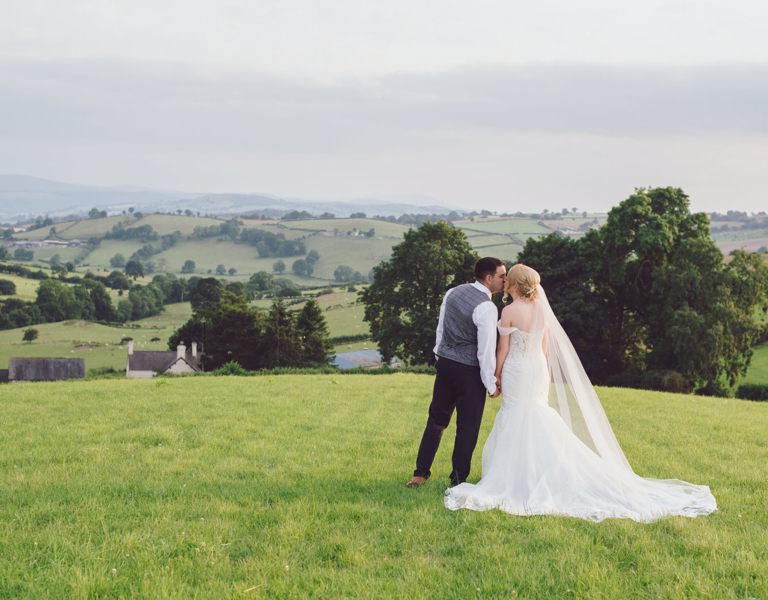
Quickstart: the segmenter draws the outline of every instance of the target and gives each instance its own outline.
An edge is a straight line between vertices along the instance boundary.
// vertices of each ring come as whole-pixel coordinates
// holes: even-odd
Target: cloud
[[[227,75],[198,72],[179,65],[114,61],[18,61],[0,63],[0,137],[16,139],[81,143],[120,144],[179,150],[201,145],[222,150],[273,153],[322,153],[363,149],[373,143],[393,148],[414,135],[427,145],[435,134],[481,131],[515,134],[577,134],[646,139],[652,138],[729,136],[741,138],[764,138],[768,132],[768,65],[722,65],[707,67],[624,67],[560,64],[458,68],[437,73],[395,74],[380,77],[317,82],[260,74]]]

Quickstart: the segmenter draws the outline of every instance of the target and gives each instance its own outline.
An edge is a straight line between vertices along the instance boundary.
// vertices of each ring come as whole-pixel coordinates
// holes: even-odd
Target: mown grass
[[[768,556],[768,487],[765,483],[767,406],[759,403],[611,389],[599,390],[607,411],[635,471],[648,477],[677,477],[710,485],[720,505],[717,514],[691,520],[677,517],[646,525],[625,521],[588,522],[556,517],[517,518],[498,512],[450,512],[442,507],[442,491],[449,468],[451,429],[436,462],[434,479],[418,491],[405,488],[425,418],[432,377],[402,374],[389,376],[267,376],[247,378],[195,378],[9,385],[0,387],[0,598],[432,598],[447,599],[486,598],[648,598],[743,599],[768,597],[764,565]],[[489,401],[480,441],[486,437],[499,402]],[[477,459],[471,479],[480,476]]]

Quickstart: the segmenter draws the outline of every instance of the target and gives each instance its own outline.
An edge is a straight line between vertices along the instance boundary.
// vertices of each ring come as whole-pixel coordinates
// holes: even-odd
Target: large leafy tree
[[[757,309],[766,302],[768,270],[758,257],[739,252],[728,263],[712,241],[707,216],[690,212],[688,196],[678,188],[639,189],[609,213],[606,225],[576,241],[565,241],[549,236],[540,240],[529,240],[518,259],[540,270],[545,288],[549,289],[553,307],[573,341],[593,379],[600,382],[615,374],[632,370],[669,369],[682,373],[694,386],[717,392],[724,378],[731,384],[745,371],[758,330]]]
[[[139,277],[144,277],[144,270],[142,265],[140,261],[136,260],[130,260],[125,264],[124,271],[127,276],[131,277],[135,280]]]
[[[169,339],[169,348],[174,350],[181,341],[189,344],[193,341],[200,343],[206,370],[215,369],[229,361],[235,361],[248,370],[263,367],[263,353],[265,348],[263,338],[264,318],[262,313],[249,305],[245,298],[222,289],[215,304],[206,304],[195,311],[192,318],[176,331]]]
[[[82,298],[78,298],[73,287],[52,279],[41,280],[38,287],[36,303],[45,321],[52,322],[81,318],[83,311]]]
[[[395,355],[412,364],[434,364],[433,347],[440,306],[445,293],[450,287],[474,280],[473,269],[478,257],[462,231],[442,221],[435,223],[427,222],[405,233],[403,241],[394,247],[390,259],[373,268],[373,283],[359,294],[365,308],[364,319],[369,323],[373,339],[377,342],[384,361],[388,363]]]

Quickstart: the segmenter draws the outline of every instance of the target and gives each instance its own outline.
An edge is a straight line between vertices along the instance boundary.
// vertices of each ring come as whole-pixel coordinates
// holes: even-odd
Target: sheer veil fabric
[[[716,502],[708,487],[674,479],[660,480],[640,477],[634,473],[617,440],[601,404],[572,344],[553,312],[542,287],[538,287],[525,328],[499,326],[499,334],[510,336],[509,350],[502,371],[502,403],[483,451],[482,478],[476,485],[464,483],[446,490],[445,505],[450,509],[486,510],[496,508],[518,515],[547,514],[571,516],[597,521],[607,518],[628,518],[646,523],[668,515],[696,516],[708,514],[717,509]]]

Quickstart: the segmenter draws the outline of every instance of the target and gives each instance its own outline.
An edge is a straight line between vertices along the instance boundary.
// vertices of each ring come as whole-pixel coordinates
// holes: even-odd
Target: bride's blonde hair
[[[519,262],[511,267],[507,273],[504,289],[504,300],[506,301],[510,294],[512,287],[516,286],[519,294],[524,298],[530,301],[535,300],[538,294],[538,289],[541,279],[539,273],[532,268]]]

